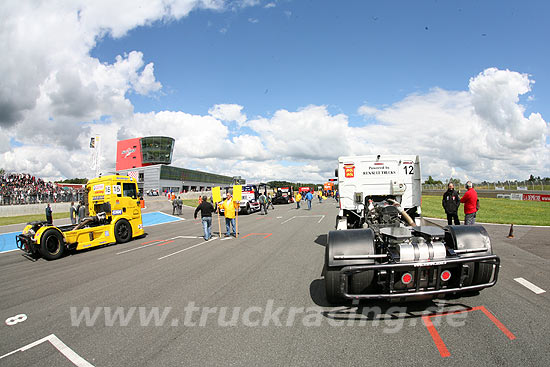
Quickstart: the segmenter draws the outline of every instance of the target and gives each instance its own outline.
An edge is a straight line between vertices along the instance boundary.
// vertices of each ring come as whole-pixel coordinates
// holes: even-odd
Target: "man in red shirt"
[[[477,202],[478,198],[477,193],[473,187],[472,181],[468,181],[466,184],[467,191],[459,201],[464,204],[464,211],[465,215],[464,224],[467,225],[471,225],[475,224],[476,215],[477,209]]]

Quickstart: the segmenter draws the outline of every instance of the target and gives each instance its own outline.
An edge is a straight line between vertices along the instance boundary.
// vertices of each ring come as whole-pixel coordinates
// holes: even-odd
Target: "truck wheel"
[[[40,246],[40,252],[41,256],[47,260],[54,260],[59,258],[62,256],[64,249],[64,243],[63,236],[55,229],[47,229],[42,236]]]
[[[132,229],[129,223],[126,219],[120,219],[115,225],[114,229],[116,242],[119,243],[124,243],[129,241],[132,237]]]
[[[246,210],[246,212],[249,216],[252,212],[250,205],[250,204],[247,203]]]
[[[340,270],[339,266],[334,268],[327,268],[325,274],[325,288],[327,301],[331,304],[337,304],[342,303],[345,299],[341,291],[340,284]]]
[[[475,285],[487,283],[490,281],[492,274],[493,268],[492,264],[484,263],[477,263],[475,267],[474,277],[473,284]]]
[[[373,282],[374,276],[374,271],[373,270],[369,271],[365,271],[351,275],[351,294],[362,294],[369,293],[372,289]]]
[[[474,262],[469,262],[469,263],[464,264],[468,266],[468,273],[462,281],[462,284],[465,286],[476,285],[472,282],[474,282],[474,278],[476,266]]]

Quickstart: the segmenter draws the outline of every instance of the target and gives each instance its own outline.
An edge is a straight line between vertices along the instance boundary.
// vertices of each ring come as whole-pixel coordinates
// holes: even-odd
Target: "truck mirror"
[[[335,177],[338,177],[338,169],[335,169]]]

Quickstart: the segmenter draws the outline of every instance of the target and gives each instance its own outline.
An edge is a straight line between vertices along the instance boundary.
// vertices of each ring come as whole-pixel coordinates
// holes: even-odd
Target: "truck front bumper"
[[[447,294],[459,293],[484,289],[495,285],[498,278],[500,259],[497,255],[486,255],[484,256],[466,257],[448,258],[440,261],[436,261],[417,263],[392,263],[346,266],[340,270],[340,285],[342,296],[348,299],[397,299],[401,298]],[[348,289],[349,277],[356,273],[375,270],[385,272],[385,281],[381,285],[385,292],[364,294],[351,294]],[[489,281],[481,284],[463,285],[464,279],[465,263],[483,263],[492,265],[493,270]],[[410,269],[415,269],[415,278],[414,287],[405,289],[399,289],[395,287],[398,273]],[[460,278],[458,282],[453,286],[449,286],[440,279],[441,272],[450,267],[458,269]],[[421,279],[422,270],[430,270],[435,272],[437,281],[433,284],[421,287]]]
[[[26,234],[21,234],[16,236],[16,244],[18,248],[28,254],[33,255],[37,254],[38,250],[36,247],[36,243],[32,237]]]

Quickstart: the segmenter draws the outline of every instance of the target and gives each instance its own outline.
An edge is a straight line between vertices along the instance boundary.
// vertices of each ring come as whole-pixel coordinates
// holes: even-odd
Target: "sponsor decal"
[[[128,158],[131,154],[135,152],[137,150],[134,148],[129,148],[121,152],[122,153],[120,154],[124,156],[124,158]]]
[[[550,202],[550,195],[540,194],[523,194],[522,197],[523,195],[522,199],[528,201],[535,201]]]
[[[385,164],[380,162],[376,162],[373,164],[369,165],[367,170],[362,172],[363,176],[380,175],[396,175],[397,171],[393,168],[388,165]]]
[[[355,167],[354,164],[344,164],[344,170],[346,179],[347,178],[353,178],[354,176],[354,171]]]
[[[113,210],[112,213],[113,216],[118,215],[122,215],[122,209],[118,209],[120,210]]]
[[[109,236],[109,232],[107,229],[105,232],[105,236],[108,237]],[[106,242],[105,240],[104,242]]]
[[[138,227],[138,229],[143,229],[143,225],[141,224],[139,224]]]
[[[97,201],[104,200],[104,196],[102,195],[98,196],[93,196],[92,200],[95,201]]]
[[[93,191],[97,191],[104,190],[104,184],[97,184],[93,186]]]
[[[108,184],[105,188],[105,193],[106,195],[110,195],[111,193],[111,186],[109,185]]]

